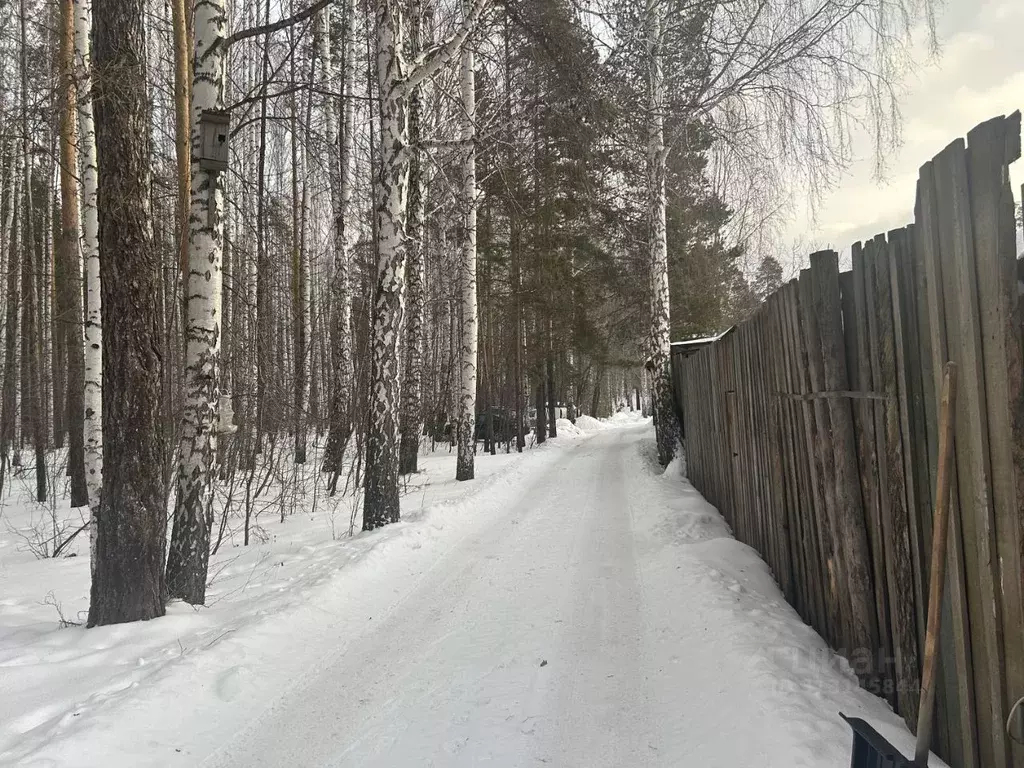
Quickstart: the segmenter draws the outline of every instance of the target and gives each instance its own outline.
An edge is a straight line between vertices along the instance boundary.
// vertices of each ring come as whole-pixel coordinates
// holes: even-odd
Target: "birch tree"
[[[92,558],[95,566],[96,516],[100,502],[103,461],[103,348],[99,248],[98,199],[98,164],[92,94],[91,34],[92,28],[92,0],[74,0],[75,28],[76,105],[77,109],[80,189],[81,203],[81,247],[85,273],[84,378],[84,457],[91,518],[90,532]]]
[[[647,42],[648,64],[648,107],[649,121],[647,146],[649,253],[649,289],[651,328],[649,366],[651,373],[653,405],[659,461],[666,466],[675,455],[679,438],[679,426],[674,407],[669,360],[671,349],[669,280],[666,223],[666,184],[667,154],[664,131],[665,87],[662,56],[664,18],[662,6],[655,0],[647,10],[648,31]]]
[[[353,226],[350,221],[352,205],[355,164],[355,55],[354,0],[342,0],[342,87],[340,133],[336,155],[334,134],[336,101],[328,98],[325,108],[328,128],[329,160],[333,222],[333,245],[334,259],[332,283],[331,363],[333,372],[328,439],[325,449],[324,470],[331,474],[330,487],[334,491],[341,468],[342,459],[352,430],[352,411],[351,398],[354,381],[351,310],[352,304],[350,279]],[[325,25],[329,25],[329,7],[323,11]]]
[[[369,420],[366,443],[363,528],[369,530],[400,520],[398,475],[399,407],[399,342],[405,303],[405,228],[408,198],[409,168],[407,109],[410,91],[451,62],[478,21],[489,0],[475,0],[456,32],[443,43],[412,61],[404,58],[405,30],[402,8],[397,0],[375,0],[377,82],[379,90],[380,135],[378,169],[376,184],[377,268],[372,311]]]
[[[205,600],[217,452],[218,412],[220,397],[225,200],[223,182],[217,173],[202,167],[198,157],[202,149],[200,128],[203,112],[224,109],[227,49],[222,43],[227,37],[227,5],[225,0],[197,0],[194,15],[194,48],[191,129],[192,136],[191,189],[191,213],[189,219],[186,347],[183,426],[179,451],[174,522],[167,566],[168,593],[192,604],[203,604]]]
[[[686,149],[688,132],[696,125],[712,132],[716,151],[740,156],[760,176],[796,181],[813,194],[823,188],[850,159],[850,126],[854,110],[864,108],[881,158],[899,142],[895,85],[915,21],[933,22],[930,0],[746,0],[736,3],[720,3],[715,0],[633,0],[611,3],[620,21],[608,63],[624,73],[622,97],[642,73],[646,82],[645,96],[634,102],[632,93],[624,97],[643,119],[647,159],[648,247],[650,330],[648,358],[660,462],[667,463],[674,455],[679,433],[669,387],[669,307],[664,183],[668,154],[675,148]]]
[[[462,330],[460,364],[461,373],[458,421],[458,445],[456,479],[462,481],[474,478],[478,336],[477,271],[477,190],[476,167],[476,111],[475,56],[471,42],[467,41],[463,46],[460,75],[463,127],[464,154],[462,203],[465,211],[465,227],[460,274]]]
[[[426,289],[426,230],[425,226],[428,186],[428,161],[423,143],[430,130],[430,115],[427,105],[427,82],[411,90],[409,111],[410,161],[410,194],[407,233],[407,314],[405,324],[405,360],[400,427],[400,474],[409,474],[417,471],[421,435],[423,430],[424,320]],[[409,49],[414,58],[431,44],[433,10],[428,1],[412,0],[410,7]]]
[[[20,224],[17,201],[20,194],[20,186],[22,175],[19,162],[12,148],[8,184],[8,203],[5,227],[9,233],[9,246],[6,263],[6,307],[4,327],[5,338],[4,345],[3,413],[0,422],[0,449],[2,453],[0,460],[0,471],[5,471],[13,449],[17,457],[16,426],[18,403],[19,358],[18,351],[19,317],[19,290],[22,255]]]

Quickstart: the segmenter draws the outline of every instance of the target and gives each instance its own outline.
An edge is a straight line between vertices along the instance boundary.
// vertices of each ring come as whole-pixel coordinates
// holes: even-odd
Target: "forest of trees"
[[[556,434],[558,410],[602,416],[641,393],[654,414],[661,462],[670,461],[678,443],[667,368],[670,340],[720,331],[748,314],[785,276],[778,260],[730,234],[731,204],[709,169],[713,159],[741,174],[800,169],[794,177],[816,186],[848,160],[848,110],[862,102],[878,124],[879,150],[899,139],[890,120],[894,68],[918,3],[877,0],[0,0],[0,349],[0,490],[16,476],[33,476],[36,501],[89,509],[81,528],[54,527],[38,551],[56,557],[76,534],[91,537],[91,626],[160,616],[169,598],[204,603],[210,550],[219,547],[230,515],[249,544],[256,500],[271,483],[292,484],[295,493],[357,496],[364,530],[398,521],[402,475],[415,472],[422,448],[443,443],[457,454],[456,478],[471,480],[479,453],[521,449]]]

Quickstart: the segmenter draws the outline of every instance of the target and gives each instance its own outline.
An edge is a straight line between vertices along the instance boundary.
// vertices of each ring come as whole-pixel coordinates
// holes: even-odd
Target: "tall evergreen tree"
[[[167,597],[164,576],[166,519],[163,468],[165,449],[161,426],[160,285],[160,259],[154,246],[150,196],[151,144],[149,127],[150,99],[147,78],[145,0],[96,0],[94,32],[95,112],[97,156],[103,174],[98,197],[99,242],[104,319],[103,350],[103,435],[103,487],[97,524],[96,559],[88,623],[94,626],[163,616]]]

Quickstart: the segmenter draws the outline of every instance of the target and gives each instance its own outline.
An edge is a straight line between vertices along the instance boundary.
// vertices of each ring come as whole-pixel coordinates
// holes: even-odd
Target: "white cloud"
[[[866,148],[835,189],[822,200],[814,219],[804,210],[789,223],[785,235],[790,242],[810,242],[845,250],[854,242],[911,222],[918,170],[921,165],[975,125],[997,115],[1024,108],[1024,58],[1021,54],[1020,37],[1024,24],[1024,3],[1020,0],[993,0],[979,5],[976,0],[949,0],[946,15],[939,23],[943,54],[935,61],[925,65],[906,83],[906,95],[902,102],[904,143],[899,153],[888,159],[886,180],[879,182],[873,178],[874,161],[867,149],[870,143],[866,135],[860,137],[855,146]],[[1024,160],[1010,168],[1017,196],[1024,178]]]

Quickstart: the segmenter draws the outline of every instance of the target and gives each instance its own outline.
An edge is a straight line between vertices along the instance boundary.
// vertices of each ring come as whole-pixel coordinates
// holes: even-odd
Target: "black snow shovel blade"
[[[840,713],[841,717],[851,726],[854,736],[852,755],[851,768],[914,768],[915,762],[907,759],[867,722],[859,718],[849,718]]]

